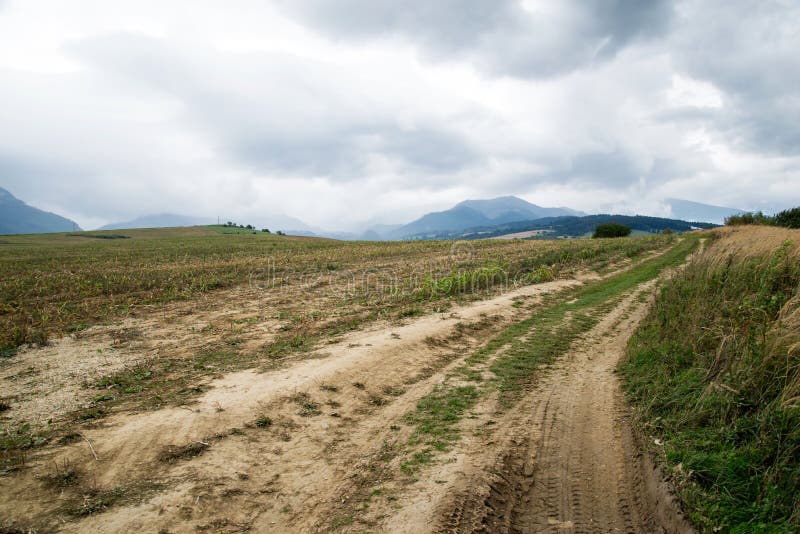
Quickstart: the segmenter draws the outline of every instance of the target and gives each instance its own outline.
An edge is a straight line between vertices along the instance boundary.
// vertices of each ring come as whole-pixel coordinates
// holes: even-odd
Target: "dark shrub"
[[[593,238],[607,238],[624,237],[630,235],[631,231],[631,228],[621,224],[613,223],[608,223],[597,226],[593,235]]]
[[[789,228],[800,228],[800,207],[790,208],[775,215],[774,220],[774,225]]]

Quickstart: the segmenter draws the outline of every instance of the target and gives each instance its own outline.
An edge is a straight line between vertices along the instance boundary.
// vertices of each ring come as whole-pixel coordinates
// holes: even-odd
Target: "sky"
[[[0,0],[0,186],[30,204],[70,217],[86,228],[164,212],[264,223],[286,214],[323,229],[352,230],[371,224],[406,222],[424,213],[447,208],[464,199],[516,195],[540,205],[669,216],[663,199],[673,197],[745,209],[777,210],[800,204],[800,2],[793,0],[649,0],[403,0],[169,0]]]

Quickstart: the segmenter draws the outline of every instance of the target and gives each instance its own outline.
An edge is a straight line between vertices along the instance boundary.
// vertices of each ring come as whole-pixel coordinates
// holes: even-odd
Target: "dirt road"
[[[30,458],[25,472],[0,479],[0,515],[6,527],[73,532],[244,532],[388,531],[393,532],[514,532],[667,531],[683,528],[637,454],[625,421],[626,415],[613,370],[626,341],[647,306],[641,292],[652,290],[652,282],[623,298],[552,367],[543,369],[536,385],[510,410],[496,394],[487,394],[457,423],[462,439],[442,452],[424,469],[412,473],[406,469],[415,433],[407,418],[423,397],[442,385],[459,379],[454,370],[498,331],[530,314],[545,296],[581,283],[573,279],[536,285],[389,329],[379,326],[348,335],[285,368],[264,373],[246,371],[230,374],[209,384],[208,390],[191,406],[111,416],[102,424],[85,430],[74,443],[47,448]],[[62,465],[75,473],[73,486],[52,487]]]
[[[660,486],[657,474],[637,449],[627,422],[627,413],[614,369],[624,351],[625,343],[645,310],[646,305],[629,295],[576,345],[571,352],[542,378],[537,388],[522,401],[505,423],[503,444],[475,464],[452,485],[456,497],[440,507],[442,532],[691,532],[672,506],[668,492]],[[642,289],[652,288],[652,282]]]

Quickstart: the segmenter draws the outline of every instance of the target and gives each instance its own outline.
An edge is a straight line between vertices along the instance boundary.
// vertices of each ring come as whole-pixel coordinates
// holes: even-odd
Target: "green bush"
[[[773,216],[766,215],[760,211],[728,216],[725,220],[725,224],[729,226],[748,225],[771,225],[789,228],[800,228],[800,207],[796,207],[790,209],[784,210]]]
[[[800,207],[796,207],[791,209],[785,210],[775,215],[774,220],[774,225],[789,228],[800,228]]]
[[[598,225],[593,234],[593,238],[610,238],[625,237],[631,234],[631,228],[621,224],[613,223]]]
[[[769,225],[773,223],[773,219],[759,211],[757,212],[751,212],[734,215],[725,218],[725,225],[729,226],[752,225]]]

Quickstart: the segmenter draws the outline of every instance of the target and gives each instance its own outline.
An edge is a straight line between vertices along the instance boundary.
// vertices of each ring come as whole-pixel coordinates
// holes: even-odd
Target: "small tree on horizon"
[[[614,223],[608,223],[597,226],[592,237],[595,238],[608,238],[625,237],[631,234],[631,228],[622,224]]]

